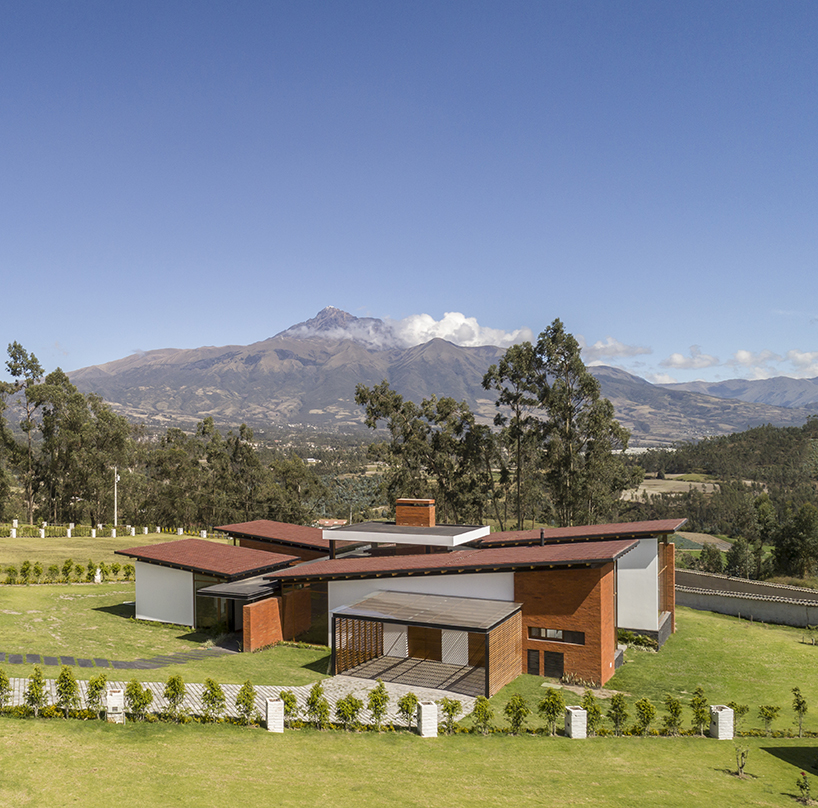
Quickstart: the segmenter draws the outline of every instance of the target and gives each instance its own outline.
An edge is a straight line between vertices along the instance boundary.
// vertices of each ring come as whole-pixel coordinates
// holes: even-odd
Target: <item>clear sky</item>
[[[333,305],[360,316],[376,316],[456,338],[470,317],[484,341],[502,342],[525,328],[536,335],[557,316],[586,346],[584,359],[623,367],[653,381],[818,374],[818,2],[513,2],[274,2],[5,0],[0,15],[0,346],[16,339],[46,367],[70,370],[156,348],[253,343]]]

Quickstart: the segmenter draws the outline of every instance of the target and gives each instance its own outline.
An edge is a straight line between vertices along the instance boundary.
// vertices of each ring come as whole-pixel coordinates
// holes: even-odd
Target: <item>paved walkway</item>
[[[385,723],[403,724],[397,712],[397,700],[407,692],[414,692],[420,701],[436,701],[446,697],[460,701],[463,708],[459,718],[471,712],[475,699],[446,691],[427,688],[414,688],[393,683],[385,683],[390,698]],[[330,707],[331,715],[334,719],[335,703],[351,692],[366,705],[369,692],[376,686],[376,681],[345,676],[337,676],[321,681]],[[272,686],[255,686],[256,696],[256,709],[263,718],[266,713],[266,698],[276,698],[282,690],[289,690],[295,694],[300,711],[300,718],[306,719],[306,699],[312,687],[311,684],[298,687]],[[201,698],[205,686],[197,683],[185,683],[186,693],[181,710],[193,714],[203,714]],[[166,709],[167,703],[163,696],[165,683],[154,683],[142,682],[142,686],[151,690],[153,697],[150,713],[160,713]],[[10,678],[11,696],[7,703],[12,706],[26,704],[24,695],[28,684],[28,678]],[[223,684],[222,688],[226,698],[225,715],[236,717],[235,700],[241,685]],[[56,704],[56,680],[45,680],[48,704]],[[79,681],[81,706],[86,707],[87,681]],[[125,689],[127,681],[109,680],[108,687]],[[371,714],[364,708],[359,719],[364,724],[371,724]]]
[[[100,658],[81,658],[70,656],[50,656],[33,653],[20,654],[16,653],[10,653],[0,650],[0,664],[40,664],[46,666],[57,666],[61,665],[74,666],[82,668],[100,668],[122,670],[148,670],[177,665],[234,652],[225,648],[213,647],[130,661],[111,660]]]

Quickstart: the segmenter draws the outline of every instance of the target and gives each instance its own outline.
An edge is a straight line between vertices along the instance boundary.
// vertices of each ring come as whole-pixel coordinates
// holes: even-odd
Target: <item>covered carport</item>
[[[474,696],[492,696],[521,673],[521,604],[508,601],[405,592],[377,591],[353,604],[336,610],[332,613],[332,673],[395,682],[417,687],[431,687]]]

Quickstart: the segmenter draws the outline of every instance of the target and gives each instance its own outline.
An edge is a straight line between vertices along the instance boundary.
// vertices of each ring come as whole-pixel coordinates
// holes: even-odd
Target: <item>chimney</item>
[[[397,526],[420,527],[434,527],[436,523],[435,518],[435,499],[417,499],[401,498],[396,500],[396,517],[395,522]]]

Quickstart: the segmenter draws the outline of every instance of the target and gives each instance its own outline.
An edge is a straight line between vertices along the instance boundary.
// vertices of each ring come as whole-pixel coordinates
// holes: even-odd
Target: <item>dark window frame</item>
[[[570,644],[585,646],[585,633],[583,632],[559,629],[546,628],[534,626],[528,626],[528,638],[532,640]]]

